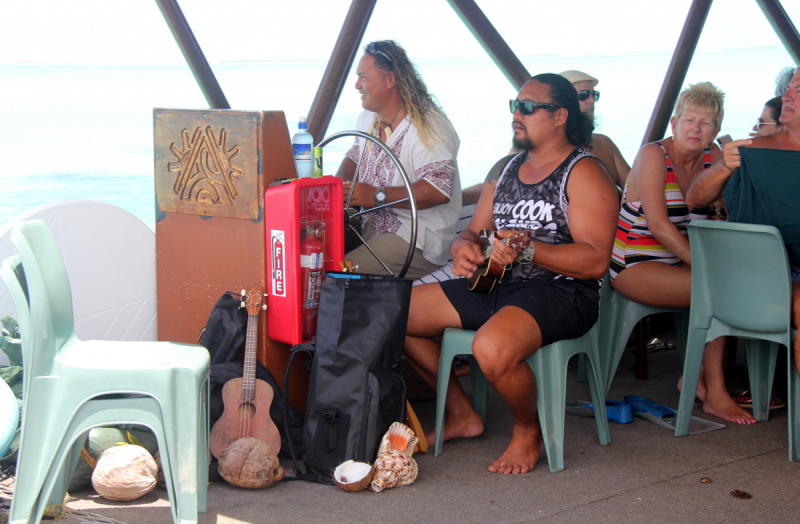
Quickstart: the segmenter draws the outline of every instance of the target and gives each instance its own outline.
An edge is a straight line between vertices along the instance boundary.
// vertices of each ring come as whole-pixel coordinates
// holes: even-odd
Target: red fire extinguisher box
[[[268,317],[268,330],[270,339],[294,345],[309,339],[316,334],[316,323],[322,277],[325,271],[339,271],[344,255],[343,185],[341,180],[333,175],[317,178],[300,178],[265,190],[264,213],[267,249]]]

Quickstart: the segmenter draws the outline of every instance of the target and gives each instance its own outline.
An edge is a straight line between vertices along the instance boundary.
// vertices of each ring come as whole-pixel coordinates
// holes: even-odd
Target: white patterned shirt
[[[449,120],[438,112],[431,111],[428,116],[438,136],[428,148],[422,144],[416,127],[407,115],[392,134],[386,144],[399,159],[411,181],[425,180],[450,199],[448,203],[418,211],[418,229],[416,247],[422,249],[424,258],[432,263],[441,265],[447,262],[451,245],[455,238],[456,228],[461,210],[461,189],[456,158],[460,144],[458,136]],[[404,186],[402,178],[388,155],[373,143],[364,153],[358,180],[377,187]],[[374,213],[374,235],[387,232],[396,234],[408,242],[410,238],[411,210],[389,207]],[[373,127],[376,120],[375,112],[365,111],[359,117],[357,127],[358,131],[378,133]],[[346,156],[357,164],[365,140],[358,137]]]

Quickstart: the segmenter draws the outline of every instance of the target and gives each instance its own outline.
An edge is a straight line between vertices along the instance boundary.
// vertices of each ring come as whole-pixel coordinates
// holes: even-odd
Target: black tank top
[[[536,184],[526,184],[519,180],[519,168],[527,158],[528,151],[524,151],[512,157],[498,177],[495,189],[493,215],[495,227],[499,230],[503,229],[516,230],[531,229],[533,241],[555,245],[574,243],[569,227],[568,216],[569,201],[566,189],[569,177],[575,164],[582,159],[595,156],[581,148],[575,148],[566,158],[547,178]],[[528,264],[514,264],[512,271],[512,280],[543,279],[563,279],[572,280],[594,290],[599,288],[598,281],[593,279],[583,280],[573,279],[538,266],[534,263]]]

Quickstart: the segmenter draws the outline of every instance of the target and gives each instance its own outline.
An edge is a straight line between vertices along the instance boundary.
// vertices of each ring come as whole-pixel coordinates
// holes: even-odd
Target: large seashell
[[[416,461],[410,456],[398,451],[392,450],[380,455],[376,461],[375,466],[375,474],[369,488],[375,492],[380,492],[386,489],[412,484],[416,479],[418,474],[418,467]]]
[[[365,463],[349,460],[339,465],[333,472],[333,477],[335,484],[347,492],[356,492],[367,488],[374,477],[375,467]]]
[[[399,451],[411,457],[417,444],[418,440],[413,431],[407,426],[399,422],[394,422],[382,439],[378,452],[379,457],[383,454],[391,450]]]

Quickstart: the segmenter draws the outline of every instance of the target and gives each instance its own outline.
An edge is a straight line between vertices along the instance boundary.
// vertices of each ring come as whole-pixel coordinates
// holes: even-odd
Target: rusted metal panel
[[[776,33],[779,37],[787,51],[789,53],[796,64],[800,64],[800,34],[781,4],[778,0],[756,0]]]
[[[229,109],[230,107],[225,96],[192,31],[176,0],[155,0],[198,84],[210,108],[217,109]]]
[[[258,134],[261,115],[257,112],[245,112],[218,110],[194,111],[181,111],[154,109],[154,139],[156,199],[159,211],[254,220],[259,219],[259,153]]]
[[[665,134],[674,106],[683,84],[690,64],[713,0],[693,0],[669,66],[652,114],[644,135],[643,144],[662,139]]]
[[[448,2],[474,36],[500,69],[515,89],[519,91],[523,85],[531,76],[527,70],[482,11],[473,0],[448,0]]]
[[[198,214],[188,205],[180,205],[173,210],[157,211],[156,234],[156,259],[159,340],[196,343],[201,329],[205,326],[214,304],[226,290],[238,292],[256,285],[266,290],[266,234],[263,214],[257,211],[253,219],[243,219],[217,214]],[[154,121],[168,124],[172,130],[189,130],[188,137],[193,137],[197,127],[203,134],[210,125],[217,144],[222,144],[220,149],[229,153],[234,145],[240,146],[238,153],[230,156],[232,165],[243,166],[240,181],[249,176],[248,183],[238,184],[236,202],[254,202],[257,210],[263,208],[265,187],[277,178],[295,178],[296,174],[287,124],[283,112],[204,111],[154,110]],[[268,339],[268,314],[260,313],[258,325],[257,359],[276,377],[282,377],[289,355],[289,346]],[[292,380],[297,386],[289,393],[292,404],[303,410],[308,387],[308,373],[305,366],[294,366]],[[181,152],[185,149],[180,138],[159,139],[160,134],[156,130],[156,167],[177,160],[168,143],[174,142]],[[252,140],[252,147],[244,147],[232,138],[239,129],[248,129],[247,137]],[[219,121],[235,131],[228,135],[227,146],[220,138]],[[179,171],[161,170],[168,175],[168,190],[172,191]],[[156,174],[156,194],[161,190]]]
[[[314,138],[316,143],[322,142],[346,81],[377,0],[353,0],[342,27],[314,100],[307,117],[308,131]]]

